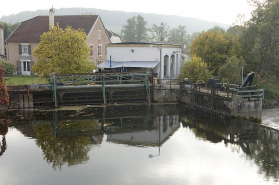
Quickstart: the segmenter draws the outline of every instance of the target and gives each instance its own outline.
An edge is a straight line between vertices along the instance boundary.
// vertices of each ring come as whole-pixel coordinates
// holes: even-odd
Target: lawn
[[[4,79],[4,83],[8,86],[21,85],[32,84],[30,83],[43,84],[48,83],[48,81],[44,78],[41,79],[37,77],[27,76],[12,76],[10,77],[5,77]]]

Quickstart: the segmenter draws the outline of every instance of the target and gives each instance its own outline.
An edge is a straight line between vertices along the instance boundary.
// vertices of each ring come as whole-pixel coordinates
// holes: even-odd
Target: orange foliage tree
[[[4,82],[4,71],[2,66],[0,64],[0,104],[6,105],[8,106],[10,102],[9,99],[9,97],[6,84]]]

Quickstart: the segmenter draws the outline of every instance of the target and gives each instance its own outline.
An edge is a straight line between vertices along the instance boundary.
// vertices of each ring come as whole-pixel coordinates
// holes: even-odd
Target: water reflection
[[[279,178],[279,164],[278,166],[279,158],[279,135],[278,131],[263,128],[259,125],[248,121],[236,119],[228,120],[224,120],[208,119],[198,118],[196,114],[192,115],[189,114],[181,116],[182,126],[191,129],[195,134],[197,138],[214,143],[224,142],[224,146],[228,148],[228,144],[231,144],[232,151],[235,150],[235,145],[239,146],[245,156],[248,160],[253,160],[259,167],[258,174],[264,174],[267,180],[272,176],[277,182]]]
[[[279,132],[263,128],[256,124],[247,121],[235,119],[228,120],[220,119],[210,119],[201,114],[177,105],[171,105],[165,106],[161,105],[153,106],[143,106],[110,106],[106,108],[88,108],[79,110],[57,111],[31,111],[11,112],[13,118],[11,126],[17,129],[27,137],[35,139],[37,146],[41,148],[44,156],[44,160],[50,164],[54,170],[61,169],[64,165],[71,166],[87,163],[90,159],[89,152],[96,147],[101,147],[102,143],[106,143],[131,147],[140,147],[142,148],[155,147],[159,149],[148,153],[145,158],[162,158],[161,149],[168,140],[182,127],[190,131],[199,140],[216,144],[220,143],[233,152],[237,151],[240,157],[244,157],[247,161],[253,161],[259,168],[258,174],[264,174],[267,179],[272,178],[278,181],[279,173],[279,167],[278,163],[279,159]],[[6,142],[2,141],[1,152],[5,142],[4,152],[6,148]]]
[[[3,155],[7,148],[7,144],[5,135],[8,133],[8,127],[10,120],[9,116],[5,116],[7,117],[3,119],[0,119],[0,136],[2,136],[2,140],[0,142],[0,158]]]

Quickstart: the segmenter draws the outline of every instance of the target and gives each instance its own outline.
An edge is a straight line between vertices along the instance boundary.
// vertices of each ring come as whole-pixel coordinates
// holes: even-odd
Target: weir
[[[133,103],[146,103],[157,102],[166,103],[170,102],[179,103],[183,103],[190,107],[197,109],[212,115],[217,115],[223,117],[236,117],[248,119],[261,123],[262,115],[262,100],[264,97],[264,90],[260,89],[256,86],[242,87],[239,85],[220,83],[211,84],[209,79],[209,84],[201,83],[192,83],[186,82],[174,80],[166,80],[159,84],[156,84],[157,79],[152,79],[151,75],[142,73],[121,73],[117,74],[109,73],[85,74],[81,74],[60,74],[52,75],[50,84],[41,85],[33,84],[21,87],[8,87],[11,104],[9,108],[26,108],[55,107],[69,105],[99,105],[106,106],[110,104]]]
[[[241,87],[234,85],[218,83],[216,87],[207,87],[202,84],[192,84],[185,82],[180,82],[180,91],[181,93],[180,98],[180,102],[184,103],[194,108],[196,108],[208,113],[213,114],[219,115],[225,117],[236,117],[248,119],[253,120],[251,121],[261,122],[262,116],[262,100],[264,97],[264,90],[260,89],[256,86],[252,87]]]

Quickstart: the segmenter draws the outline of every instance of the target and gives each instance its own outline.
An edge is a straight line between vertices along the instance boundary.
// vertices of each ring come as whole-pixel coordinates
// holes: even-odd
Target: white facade
[[[112,35],[110,39],[111,43],[121,43],[121,38],[118,36]]]
[[[116,62],[126,62],[135,61],[142,62],[155,61],[159,62],[157,66],[153,68],[153,72],[158,73],[158,79],[169,78],[177,78],[179,73],[182,62],[182,46],[178,45],[162,44],[152,44],[148,43],[140,44],[127,44],[123,43],[121,44],[110,44],[106,45],[107,53],[107,61],[110,61],[110,55],[111,57],[111,61]]]
[[[4,43],[4,32],[2,28],[0,26],[0,54],[4,55],[5,54],[4,51],[4,46],[5,48]]]

